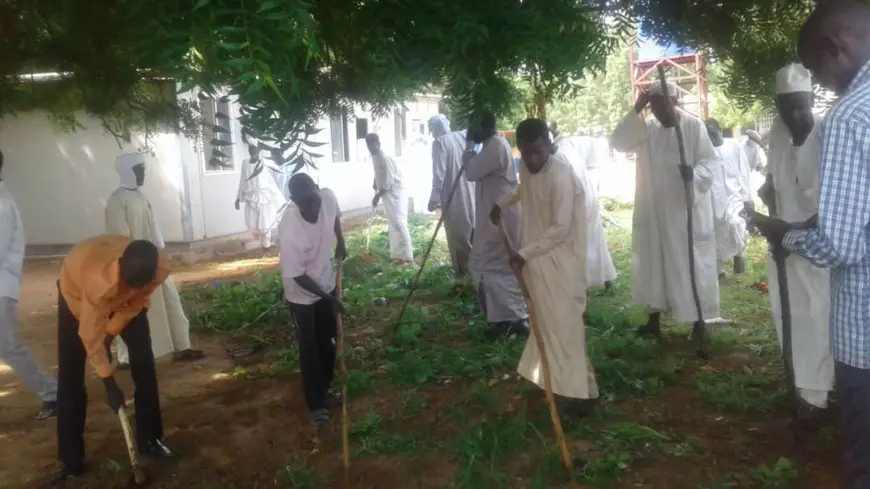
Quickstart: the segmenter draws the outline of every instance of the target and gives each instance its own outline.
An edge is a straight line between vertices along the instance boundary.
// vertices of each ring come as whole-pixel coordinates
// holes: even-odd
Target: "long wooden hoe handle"
[[[350,487],[350,450],[348,438],[349,422],[347,410],[348,400],[347,385],[348,373],[345,356],[344,347],[344,341],[343,318],[341,312],[336,317],[337,341],[337,352],[342,380],[342,446],[344,473],[344,485],[346,489]],[[336,272],[336,294],[339,300],[341,300],[342,294],[342,276],[343,260],[339,260]]]
[[[529,315],[530,328],[540,354],[545,386],[546,397],[557,440],[560,447],[564,466],[570,477],[572,487],[579,489],[574,472],[574,464],[568,448],[553,394],[549,360],[543,338],[541,334],[535,308],[527,285],[520,269],[512,267],[526,302]],[[515,253],[502,220],[499,225],[504,244],[510,255]]]

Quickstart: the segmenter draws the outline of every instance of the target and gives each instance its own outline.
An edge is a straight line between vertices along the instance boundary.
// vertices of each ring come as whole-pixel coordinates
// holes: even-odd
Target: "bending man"
[[[586,283],[581,272],[579,281],[576,272],[586,269],[586,209],[588,186],[578,178],[566,156],[555,148],[551,142],[546,122],[529,118],[519,125],[516,132],[517,142],[522,156],[521,183],[518,189],[495,205],[492,210],[492,221],[498,223],[502,218],[502,209],[517,203],[523,206],[522,234],[524,246],[509,258],[513,268],[522,271],[539,321],[537,325],[547,352],[553,393],[568,400],[567,410],[576,416],[586,415],[599,395],[594,371],[586,353],[585,326],[582,319],[586,308]],[[518,369],[519,373],[540,387],[545,388],[540,354],[535,338],[528,338]]]

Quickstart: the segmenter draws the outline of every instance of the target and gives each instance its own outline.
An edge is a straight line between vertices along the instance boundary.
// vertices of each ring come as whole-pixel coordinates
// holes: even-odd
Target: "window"
[[[339,114],[330,116],[330,128],[332,155],[332,162],[346,162],[350,160],[349,147],[349,140],[347,124],[347,111],[342,109]]]
[[[236,167],[233,151],[234,147],[231,118],[231,103],[227,97],[216,99],[210,98],[200,99],[199,104],[202,116],[203,154],[206,172],[223,172],[234,171]]]

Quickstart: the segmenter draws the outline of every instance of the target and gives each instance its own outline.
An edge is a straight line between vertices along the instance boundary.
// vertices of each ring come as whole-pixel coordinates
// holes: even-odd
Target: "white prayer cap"
[[[776,75],[776,95],[801,92],[813,92],[812,80],[810,72],[800,64],[792,63],[778,71]]]
[[[450,132],[450,122],[443,114],[439,114],[433,117],[428,120],[430,130],[432,133],[433,137],[439,137]]]
[[[663,91],[661,82],[662,81],[658,80],[649,85],[648,93],[651,95],[657,95],[664,96],[665,92]],[[676,85],[670,82],[666,82],[667,90],[667,95],[673,97],[677,97],[678,93]]]

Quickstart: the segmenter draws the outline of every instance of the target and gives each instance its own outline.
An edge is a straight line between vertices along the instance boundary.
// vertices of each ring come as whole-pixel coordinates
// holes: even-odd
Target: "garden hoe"
[[[349,489],[350,485],[350,456],[348,435],[349,433],[349,422],[347,410],[347,384],[348,374],[345,356],[344,340],[343,317],[340,312],[336,317],[337,335],[337,353],[342,380],[342,447],[344,474],[344,485],[345,489]],[[336,276],[336,293],[339,300],[341,300],[342,294],[342,272],[343,262],[339,261],[337,265]]]
[[[447,201],[443,207],[437,224],[435,230],[424,254],[420,265],[415,275],[412,285],[400,311],[394,327],[391,333],[391,337],[395,338],[401,326],[402,320],[409,304],[411,297],[418,287],[421,276],[429,257],[435,241],[442,226],[444,218],[453,199],[455,192],[464,173],[468,162],[466,161],[461,168],[455,179],[450,191]]]
[[[141,486],[147,482],[147,477],[138,460],[136,448],[133,438],[131,428],[124,407],[122,407],[118,410],[118,414],[131,463],[132,473],[131,485]]]
[[[572,488],[580,489],[574,474],[574,462],[570,454],[565,438],[552,390],[550,365],[543,338],[540,332],[540,327],[537,319],[535,307],[521,269],[512,267],[526,302],[529,315],[530,328],[540,354],[542,372],[545,382],[545,392],[558,444],[560,447],[564,466],[570,476]],[[510,257],[515,253],[506,230],[502,221],[498,222],[505,247]]]
[[[694,232],[693,220],[694,188],[692,182],[684,180],[686,203],[688,254],[690,273],[690,280],[694,303],[696,308],[697,320],[693,326],[692,338],[697,344],[697,354],[702,358],[706,357],[705,342],[706,325],[704,320],[697,284],[694,249]],[[674,126],[678,144],[681,172],[689,168],[686,157],[684,140],[681,128],[678,121]],[[658,68],[659,79],[664,93],[668,94],[664,66],[660,64]],[[666,103],[671,104],[670,98],[665,96]]]

